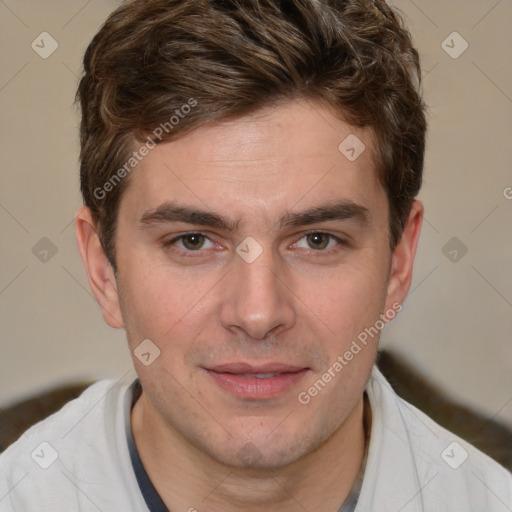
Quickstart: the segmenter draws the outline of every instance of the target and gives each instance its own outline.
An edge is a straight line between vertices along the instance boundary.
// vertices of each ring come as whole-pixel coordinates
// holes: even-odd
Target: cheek
[[[160,339],[165,331],[171,329],[173,324],[179,316],[181,303],[169,282],[162,274],[145,265],[132,264],[119,267],[119,284],[118,288],[122,311],[128,337],[129,344],[136,343],[139,338],[148,338],[156,341]]]
[[[144,261],[136,256],[119,266],[119,294],[122,312],[128,339],[131,347],[146,338],[153,340],[159,347],[165,348],[171,339],[174,347],[178,349],[179,340],[194,340],[195,330],[200,327],[201,319],[207,315],[210,307],[209,292],[214,286],[215,282],[214,276],[203,275],[199,277],[187,272],[177,272],[162,264],[155,264],[148,260]]]
[[[363,269],[343,269],[335,275],[331,275],[329,280],[326,280],[323,287],[308,288],[304,302],[323,320],[338,339],[353,335],[376,320],[382,309],[385,302],[386,290],[385,276],[376,269],[372,271],[370,266]]]

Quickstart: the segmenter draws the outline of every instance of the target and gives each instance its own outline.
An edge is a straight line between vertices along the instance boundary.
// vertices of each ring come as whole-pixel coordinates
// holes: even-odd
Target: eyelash
[[[203,236],[212,243],[214,243],[207,234],[202,232],[193,231],[191,232],[184,233],[170,240],[163,242],[162,247],[170,249],[180,255],[186,255],[186,257],[203,257],[204,249],[192,250],[182,249],[174,247],[174,244],[178,241],[192,235],[198,235]],[[348,241],[342,239],[331,233],[323,231],[313,230],[302,235],[299,239],[299,241],[310,235],[315,234],[327,235],[331,240],[335,240],[338,244],[338,245],[329,249],[319,250],[310,249],[309,251],[316,254],[318,256],[329,255],[333,252],[336,252],[339,248],[339,246],[348,247],[349,245]]]

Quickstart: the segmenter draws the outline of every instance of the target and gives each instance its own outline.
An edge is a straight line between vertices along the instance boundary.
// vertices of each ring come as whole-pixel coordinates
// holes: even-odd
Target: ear
[[[424,210],[423,205],[420,201],[415,201],[412,206],[407,222],[400,240],[393,252],[391,260],[390,276],[388,282],[386,304],[386,311],[390,309],[396,303],[402,304],[406,297],[409,290],[412,278],[413,265],[422,225],[423,215]]]
[[[90,209],[86,207],[82,207],[78,211],[75,217],[75,233],[79,249],[87,274],[90,287],[101,308],[104,320],[110,326],[114,328],[122,328],[123,324],[117,288],[117,283],[113,269],[105,253],[98,236],[96,228]]]

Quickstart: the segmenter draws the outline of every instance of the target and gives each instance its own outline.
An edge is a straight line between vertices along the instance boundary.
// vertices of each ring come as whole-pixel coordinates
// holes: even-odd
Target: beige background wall
[[[401,314],[384,332],[382,346],[395,349],[458,399],[512,426],[512,151],[512,69],[510,65],[512,2],[505,0],[400,1],[394,3],[404,11],[423,59],[425,96],[431,112],[424,187],[421,196],[427,209],[412,289]],[[106,327],[89,289],[74,238],[72,218],[80,202],[78,190],[78,115],[72,103],[85,46],[117,1],[5,0],[0,2],[1,77],[0,82],[1,133],[0,232],[1,241],[0,290],[1,350],[0,365],[0,404],[5,404],[58,383],[84,378],[120,377],[132,368],[123,333]],[[58,43],[57,51],[44,60],[30,46],[35,38],[41,54],[51,49],[51,40],[36,37],[47,31]],[[440,45],[447,38],[448,50],[455,56],[462,48],[463,41],[450,34],[456,30],[470,45],[462,55],[453,59]]]

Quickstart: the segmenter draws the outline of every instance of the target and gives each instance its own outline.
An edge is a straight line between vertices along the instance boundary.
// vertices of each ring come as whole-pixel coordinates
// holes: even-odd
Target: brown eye
[[[201,254],[207,249],[212,249],[215,245],[208,236],[199,232],[192,232],[183,234],[163,243],[163,248],[170,249],[183,254],[195,252]]]
[[[348,243],[344,240],[328,232],[312,231],[311,232],[304,234],[299,240],[296,245],[298,248],[316,252],[320,255],[326,254],[324,255],[330,254],[339,250],[344,246],[348,246]]]
[[[181,237],[182,243],[185,248],[192,251],[201,249],[204,244],[206,236],[198,233],[193,233],[191,234],[185,235]]]
[[[326,233],[322,233],[311,233],[306,235],[308,244],[312,249],[317,250],[323,250],[328,246],[330,238],[332,238],[332,236]]]

